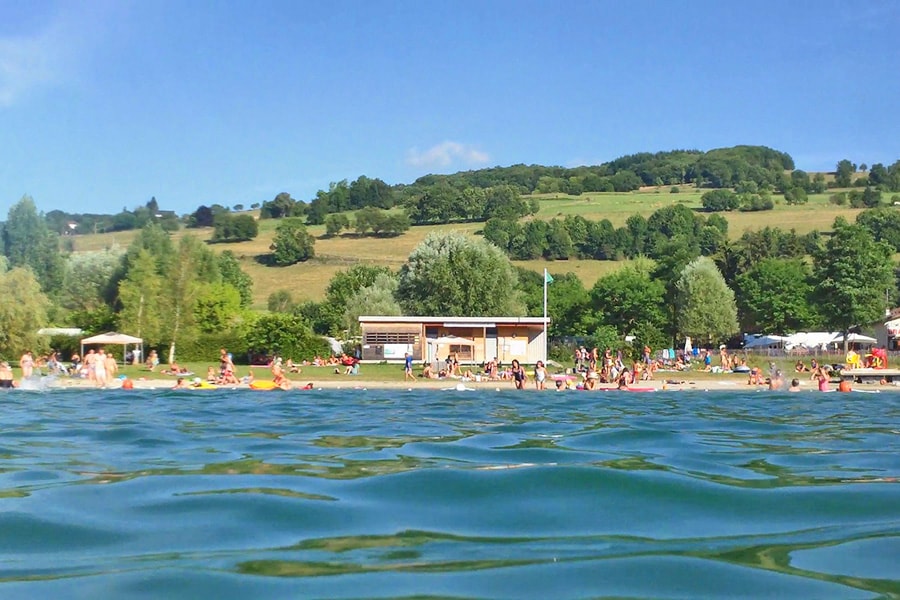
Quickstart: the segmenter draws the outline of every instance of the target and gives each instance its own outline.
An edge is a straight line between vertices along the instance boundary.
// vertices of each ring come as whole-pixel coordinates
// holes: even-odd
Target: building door
[[[437,355],[437,346],[433,343],[438,337],[438,328],[434,327],[429,327],[425,326],[425,334],[426,338],[424,346],[424,353],[425,351],[424,360],[425,362],[432,363],[436,371],[438,371],[437,366],[434,364],[440,359]]]
[[[485,353],[484,357],[485,363],[498,357],[497,330],[496,328],[487,328],[485,332]]]

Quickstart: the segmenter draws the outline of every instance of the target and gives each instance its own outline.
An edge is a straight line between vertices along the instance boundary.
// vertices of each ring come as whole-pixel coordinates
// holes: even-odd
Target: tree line
[[[573,273],[554,273],[548,297],[551,338],[578,337],[597,345],[623,348],[666,347],[688,335],[701,345],[724,343],[740,332],[786,333],[820,328],[844,331],[876,322],[897,293],[891,246],[877,239],[867,227],[838,219],[828,239],[805,238],[771,228],[744,234],[737,243],[711,257],[700,254],[698,246],[680,234],[659,246],[656,260],[641,256],[587,288]],[[541,316],[543,308],[543,275],[513,266],[508,256],[487,240],[455,234],[432,234],[412,252],[404,265],[396,272],[382,266],[358,265],[334,275],[323,301],[295,303],[285,289],[270,295],[269,310],[302,318],[316,333],[340,336],[358,331],[357,318],[361,315]],[[624,343],[625,336],[635,336],[636,342],[629,346]]]
[[[269,297],[269,313],[251,311],[252,283],[231,252],[216,253],[190,234],[175,240],[158,223],[147,223],[127,249],[74,254],[62,252],[58,238],[27,197],[12,208],[2,230],[3,259],[0,263],[0,288],[6,300],[0,307],[0,355],[11,358],[27,348],[39,351],[48,343],[35,335],[38,328],[47,324],[77,326],[93,333],[120,328],[145,339],[147,346],[182,359],[207,360],[223,345],[244,356],[253,350],[305,357],[328,351],[320,336],[353,334],[360,314],[491,316],[541,315],[543,279],[538,273],[514,267],[507,252],[487,239],[432,233],[414,250],[399,270],[361,264],[336,274],[329,283],[324,301],[295,303],[284,289]],[[719,215],[704,216],[679,205],[659,210],[647,219],[636,216],[622,229],[572,216],[547,226],[562,228],[575,240],[613,240],[580,247],[582,252],[620,253],[633,262],[587,288],[573,273],[555,273],[549,298],[552,337],[579,336],[601,345],[619,345],[627,334],[656,348],[688,334],[703,344],[724,342],[739,331],[779,333],[821,328],[842,331],[876,322],[897,296],[892,253],[900,247],[900,219],[895,209],[883,207],[860,213],[855,224],[837,218],[830,233],[802,235],[773,228],[745,233],[734,242],[727,238],[727,221]],[[307,245],[311,242],[302,220],[295,217],[281,220],[276,243]]]
[[[678,186],[686,183],[715,192],[703,197],[706,210],[766,210],[772,208],[771,193],[783,194],[789,204],[805,203],[808,194],[821,193],[830,188],[860,188],[831,196],[834,203],[876,207],[875,194],[900,192],[900,160],[888,166],[877,163],[869,167],[843,159],[837,163],[832,182],[819,173],[812,176],[796,168],[790,155],[764,146],[737,146],[706,151],[684,150],[626,155],[599,165],[568,168],[536,165],[518,165],[488,168],[445,175],[426,175],[409,184],[389,185],[380,179],[361,176],[354,181],[336,181],[307,201],[294,199],[284,191],[271,200],[249,204],[249,209],[259,208],[260,219],[302,218],[307,225],[331,225],[332,236],[355,228],[355,224],[327,216],[368,209],[361,223],[374,222],[375,227],[363,228],[372,235],[398,235],[404,231],[405,218],[396,216],[404,210],[411,225],[482,221],[514,215],[523,216],[536,213],[536,200],[521,196],[556,193],[579,195],[588,192],[629,192],[644,186]],[[240,203],[230,208],[217,203],[200,205],[195,211],[179,217],[174,211],[161,209],[155,197],[144,205],[112,215],[79,214],[55,210],[45,215],[50,229],[64,235],[140,229],[153,221],[169,232],[180,228],[214,227],[214,241],[233,242],[253,239],[255,230],[247,215],[238,215],[246,208]],[[373,209],[388,211],[372,222]]]

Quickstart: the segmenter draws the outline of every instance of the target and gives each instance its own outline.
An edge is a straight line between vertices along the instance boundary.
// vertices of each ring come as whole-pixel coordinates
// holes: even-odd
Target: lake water
[[[478,598],[545,599],[616,597],[691,598],[867,598],[900,596],[900,482],[900,395],[745,392],[584,393],[314,390],[310,392],[192,391],[93,391],[13,392],[0,395],[0,598],[354,598]]]

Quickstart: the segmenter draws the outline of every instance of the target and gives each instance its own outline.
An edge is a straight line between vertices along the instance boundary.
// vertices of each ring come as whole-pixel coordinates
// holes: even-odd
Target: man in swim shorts
[[[413,358],[411,354],[407,352],[405,355],[405,380],[411,380],[416,381],[415,377],[413,373]]]

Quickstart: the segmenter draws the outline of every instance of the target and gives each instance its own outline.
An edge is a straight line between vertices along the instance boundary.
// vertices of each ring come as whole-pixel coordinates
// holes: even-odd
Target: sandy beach
[[[498,380],[484,381],[452,379],[429,379],[417,378],[415,382],[400,379],[392,380],[369,378],[362,376],[349,376],[339,379],[291,379],[292,391],[297,391],[307,384],[312,383],[314,388],[327,389],[380,389],[403,390],[422,389],[445,390],[466,389],[470,390],[517,391],[512,381]],[[630,387],[640,391],[663,390],[698,390],[702,391],[735,389],[749,389],[745,381],[724,378],[720,380],[698,380],[678,379],[676,384],[673,380],[658,379],[639,382]],[[172,389],[176,382],[170,379],[150,378],[138,378],[132,380],[134,390],[155,389]],[[53,388],[95,388],[87,379],[59,378],[53,384]],[[216,389],[250,389],[249,384],[221,385]],[[613,384],[599,384],[593,391],[605,391],[616,390]],[[106,389],[121,389],[123,380],[116,379]],[[537,392],[533,381],[528,381],[523,392]],[[552,393],[557,391],[553,381],[549,381],[544,392]],[[802,382],[802,388],[811,390],[816,388],[811,382]],[[767,390],[766,386],[757,386],[756,389]],[[200,392],[205,390],[201,388],[188,388]]]

